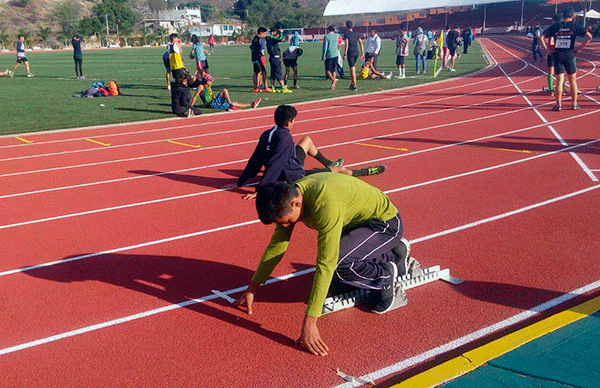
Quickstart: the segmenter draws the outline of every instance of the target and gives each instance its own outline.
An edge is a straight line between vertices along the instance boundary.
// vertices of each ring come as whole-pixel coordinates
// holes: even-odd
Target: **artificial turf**
[[[0,91],[2,98],[3,119],[0,123],[0,135],[139,121],[174,117],[170,105],[170,92],[166,89],[165,70],[162,61],[162,55],[165,49],[161,47],[84,50],[83,65],[86,80],[76,80],[71,50],[57,51],[27,52],[34,78],[28,78],[23,65],[16,70],[14,78],[0,77]],[[345,62],[346,79],[339,81],[335,90],[329,90],[330,82],[324,78],[324,68],[321,59],[321,43],[301,43],[304,53],[299,59],[299,88],[289,94],[277,93],[252,93],[252,67],[248,45],[217,46],[214,54],[208,57],[210,72],[214,76],[213,91],[218,92],[224,87],[228,89],[233,100],[239,102],[250,102],[258,97],[262,98],[261,106],[321,99],[404,87],[462,75],[481,69],[487,65],[476,40],[468,53],[456,61],[456,72],[442,71],[437,78],[433,78],[433,60],[427,60],[427,74],[415,76],[415,63],[413,54],[406,58],[407,79],[369,80],[358,81],[358,91],[349,90],[349,71]],[[80,91],[89,87],[97,80],[116,81],[125,95],[116,97],[74,98]],[[395,42],[391,40],[384,40],[377,69],[386,73],[393,70],[397,76]],[[11,68],[15,61],[15,53],[5,53],[0,56],[0,69]],[[184,60],[188,68],[194,69],[194,61],[188,58],[190,46],[184,46]],[[214,111],[203,109],[204,115]],[[287,43],[281,43],[282,50],[287,47]]]

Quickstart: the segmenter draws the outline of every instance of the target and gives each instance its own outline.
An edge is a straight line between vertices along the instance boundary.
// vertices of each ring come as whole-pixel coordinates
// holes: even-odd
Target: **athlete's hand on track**
[[[298,338],[296,342],[299,343],[305,347],[313,354],[319,356],[324,356],[328,355],[329,348],[321,338],[319,331],[316,324],[318,318],[309,316],[305,316],[305,317],[300,338]]]
[[[248,288],[240,298],[235,302],[234,301],[234,306],[246,306],[246,311],[250,316],[253,312],[252,307],[255,295],[257,290],[260,285],[260,283],[251,282]]]
[[[247,194],[243,196],[243,199],[249,200],[250,199],[254,199],[257,195],[257,193],[249,193],[251,194]]]

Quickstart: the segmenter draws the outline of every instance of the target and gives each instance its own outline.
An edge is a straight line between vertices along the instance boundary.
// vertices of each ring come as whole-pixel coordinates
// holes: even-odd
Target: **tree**
[[[155,31],[158,36],[160,40],[160,44],[162,45],[164,44],[163,40],[164,38],[168,33],[167,29],[165,27],[159,26]]]
[[[44,27],[40,26],[38,28],[38,36],[41,40],[42,43],[45,44],[48,38],[51,34],[52,33],[52,29],[48,27]]]
[[[80,7],[75,0],[66,0],[56,5],[51,14],[51,19],[59,24],[62,35],[65,36],[71,35],[75,32],[75,28],[78,26],[78,22],[80,18]]]
[[[121,32],[126,35],[132,32],[135,25],[139,19],[139,15],[122,0],[105,0],[101,3],[96,5],[93,9],[93,11],[97,18],[104,18],[104,15],[108,15],[108,23],[110,29],[117,29]]]
[[[8,47],[10,44],[10,35],[6,33],[6,29],[3,29],[0,33],[0,46],[3,48]]]

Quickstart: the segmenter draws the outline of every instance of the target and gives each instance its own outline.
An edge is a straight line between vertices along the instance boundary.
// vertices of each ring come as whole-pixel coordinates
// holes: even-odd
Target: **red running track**
[[[263,287],[251,317],[211,291],[218,290],[236,298],[250,278],[273,229],[257,222],[253,202],[241,199],[252,188],[228,190],[223,186],[235,182],[262,131],[272,125],[273,108],[197,117],[36,134],[9,137],[0,137],[0,283],[2,292],[0,330],[0,386],[17,387],[151,387],[326,387],[347,386],[334,370],[375,379],[384,386],[449,356],[457,347],[467,347],[544,316],[570,298],[587,298],[600,288],[600,227],[600,164],[598,44],[591,45],[579,58],[580,111],[551,112],[552,98],[540,92],[546,81],[543,65],[530,65],[529,41],[506,37],[480,39],[489,54],[491,66],[476,74],[424,86],[301,104],[294,136],[310,135],[329,158],[344,157],[350,166],[386,163],[388,172],[364,180],[386,191],[400,210],[413,254],[425,266],[440,265],[465,282],[456,287],[439,282],[408,291],[409,304],[382,317],[357,308],[322,317],[318,326],[331,351],[329,357],[314,357],[293,343],[299,333],[312,276],[316,248],[314,231],[298,227],[285,258],[274,273],[275,281]]]

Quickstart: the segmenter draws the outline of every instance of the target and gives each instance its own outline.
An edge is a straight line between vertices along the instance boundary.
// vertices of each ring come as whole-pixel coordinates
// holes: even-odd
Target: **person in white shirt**
[[[370,53],[374,55],[374,60],[373,65],[376,70],[377,66],[377,62],[381,47],[381,38],[377,34],[375,30],[371,30],[370,35],[367,39],[366,44],[366,53]]]

